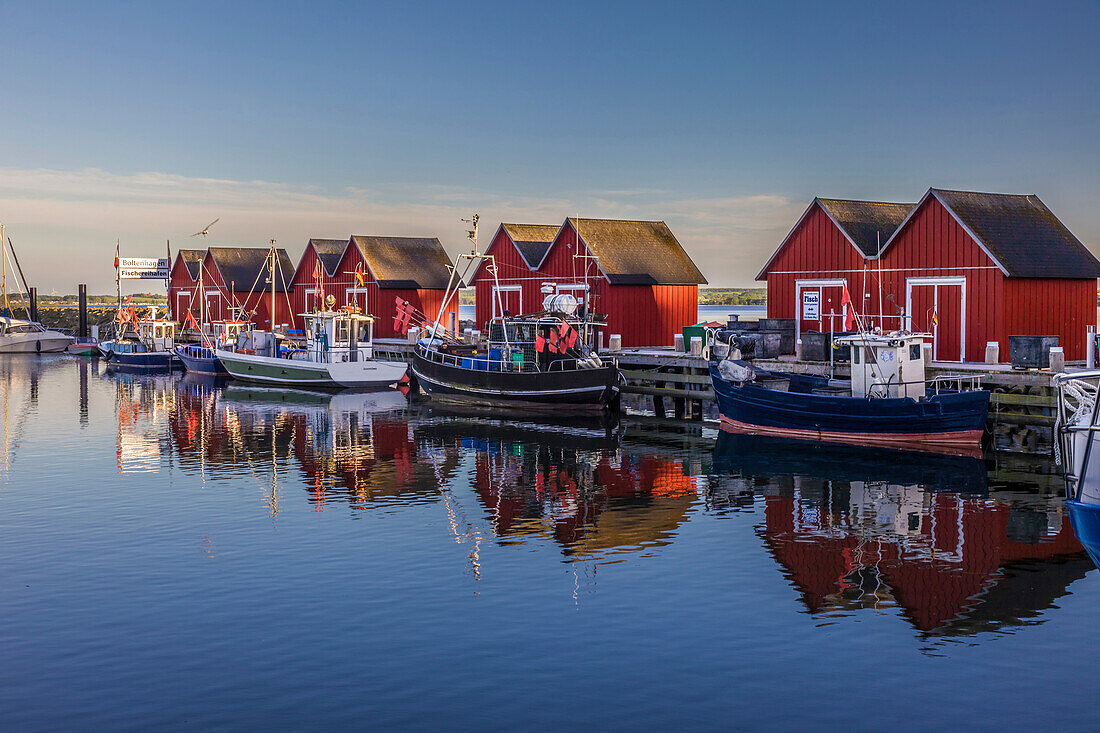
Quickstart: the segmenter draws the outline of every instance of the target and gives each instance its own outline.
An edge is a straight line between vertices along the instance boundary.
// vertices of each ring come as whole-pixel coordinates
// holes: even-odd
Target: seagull
[[[209,229],[221,219],[217,218],[201,230],[191,235],[192,237],[197,236],[202,236],[204,240],[209,233]]]

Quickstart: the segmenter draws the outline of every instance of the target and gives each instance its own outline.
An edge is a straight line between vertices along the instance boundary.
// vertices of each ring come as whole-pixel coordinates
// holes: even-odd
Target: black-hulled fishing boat
[[[926,381],[921,346],[925,335],[904,333],[881,334],[865,333],[838,338],[837,342],[852,347],[852,380],[846,384],[825,377],[763,370],[748,362],[729,358],[711,359],[710,370],[723,428],[735,432],[846,443],[974,454],[979,452],[988,412],[989,392],[978,388],[981,375],[945,375]]]
[[[467,274],[485,261],[496,278],[494,257],[477,252],[477,218],[475,214],[469,236],[475,246],[471,253],[460,255],[452,274],[436,321],[416,343],[411,367],[412,381],[431,398],[472,405],[496,405],[520,409],[555,413],[617,409],[620,392],[620,375],[616,363],[602,359],[591,346],[601,325],[589,317],[587,305],[579,303],[572,295],[557,293],[554,284],[544,286],[543,311],[513,317],[498,303],[500,314],[487,324],[486,340],[466,340],[440,326],[442,317],[463,282],[458,270],[465,262]],[[407,329],[415,313],[400,308],[395,319]]]

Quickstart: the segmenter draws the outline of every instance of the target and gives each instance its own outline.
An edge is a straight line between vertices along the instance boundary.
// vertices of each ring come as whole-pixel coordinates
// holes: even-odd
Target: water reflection
[[[396,392],[333,395],[243,387],[188,377],[113,375],[118,415],[118,470],[151,471],[174,459],[180,470],[211,483],[245,478],[261,489],[272,517],[303,495],[313,511],[398,512],[416,505],[437,506],[453,539],[464,546],[468,570],[478,579],[485,571],[485,542],[498,547],[547,547],[585,568],[655,554],[676,541],[685,525],[706,516],[740,513],[755,527],[758,540],[792,584],[803,610],[826,621],[881,608],[902,615],[920,633],[951,637],[1032,624],[1092,568],[1075,537],[1061,498],[1032,489],[1010,493],[989,485],[982,459],[803,443],[719,433],[716,444],[708,437],[669,437],[645,443],[640,432],[599,425],[534,423],[491,415],[469,415],[410,405]]]
[[[1029,623],[1091,569],[1074,535],[1060,497],[1033,495],[1008,501],[989,496],[984,464],[973,458],[825,446],[807,446],[778,440],[720,434],[715,452],[716,468],[727,475],[715,485],[732,484],[735,494],[747,483],[765,498],[765,517],[759,536],[797,590],[808,612],[825,616],[842,615],[861,609],[898,608],[918,631],[943,635],[967,634]]]

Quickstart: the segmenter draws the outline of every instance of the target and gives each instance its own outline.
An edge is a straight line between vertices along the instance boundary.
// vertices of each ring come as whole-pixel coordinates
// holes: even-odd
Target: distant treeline
[[[746,306],[767,305],[767,293],[766,288],[706,288],[700,287],[698,297],[698,305],[737,305]]]
[[[78,305],[78,298],[77,294],[60,295],[50,295],[39,293],[37,299],[39,306],[60,305]],[[130,298],[131,304],[147,305],[151,304],[164,305],[168,302],[165,294],[141,293],[143,294],[123,295],[123,300]],[[101,295],[88,294],[87,299],[89,305],[117,305],[117,294]],[[21,296],[9,295],[8,301],[13,307],[17,305],[22,306],[25,299]]]
[[[766,305],[766,288],[699,288],[698,301],[699,305],[741,305],[745,306]],[[468,288],[460,291],[459,299],[460,305],[475,305],[474,288]]]

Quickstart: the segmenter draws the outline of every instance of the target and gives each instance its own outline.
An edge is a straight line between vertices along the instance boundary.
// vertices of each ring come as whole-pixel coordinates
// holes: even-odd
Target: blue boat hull
[[[147,370],[170,369],[175,356],[173,352],[167,351],[149,351],[139,344],[124,342],[117,344],[109,341],[99,343],[99,349],[101,353],[110,363],[122,367]]]
[[[185,346],[176,348],[176,354],[188,372],[220,376],[228,376],[228,372],[214,354],[212,349],[196,346]]]
[[[972,452],[979,450],[988,412],[989,392],[982,391],[937,394],[920,401],[908,398],[863,398],[818,394],[808,391],[820,380],[792,378],[791,391],[774,390],[750,383],[742,384],[731,383],[721,378],[716,365],[711,364],[710,373],[724,428],[737,432],[857,444]]]
[[[1072,525],[1077,537],[1088,553],[1094,564],[1100,569],[1100,506],[1071,500],[1066,502]]]

